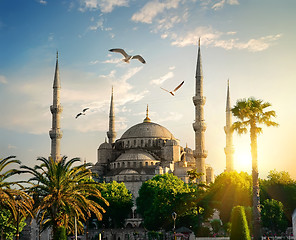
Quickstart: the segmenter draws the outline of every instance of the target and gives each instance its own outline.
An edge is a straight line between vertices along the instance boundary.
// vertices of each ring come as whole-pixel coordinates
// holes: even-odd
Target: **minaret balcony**
[[[61,130],[57,129],[51,129],[49,132],[50,138],[53,139],[61,139],[62,138],[62,134]]]
[[[227,146],[229,147],[225,147],[224,150],[224,151],[226,155],[231,154],[232,154],[236,151],[235,150],[233,146]]]
[[[232,134],[233,133],[233,129],[232,126],[224,126],[224,132],[227,134]]]
[[[200,150],[202,151],[198,150],[194,150],[193,153],[193,155],[195,159],[198,158],[206,158],[208,155],[208,151],[206,150]]]
[[[193,96],[193,102],[195,106],[200,105],[205,105],[206,99],[206,97],[202,96]]]
[[[193,128],[195,132],[204,132],[206,131],[206,127],[207,127],[205,122],[194,122],[193,124]]]
[[[55,114],[60,113],[61,113],[63,109],[61,105],[51,105],[50,108],[50,110],[52,114],[57,113]]]

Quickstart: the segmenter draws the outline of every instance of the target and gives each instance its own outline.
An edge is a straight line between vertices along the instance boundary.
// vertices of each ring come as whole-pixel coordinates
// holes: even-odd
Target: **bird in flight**
[[[76,118],[76,119],[82,115],[85,115],[85,112],[90,108],[85,108],[81,111],[83,112],[78,113],[75,118]]]
[[[184,81],[182,81],[174,90],[170,91],[165,89],[161,87],[159,87],[165,91],[169,92],[170,94],[174,96],[176,91],[184,84]]]
[[[113,52],[121,53],[124,57],[124,59],[122,59],[124,62],[129,63],[131,59],[138,59],[141,63],[145,64],[146,62],[143,58],[142,56],[138,55],[133,55],[135,56],[129,55],[124,51],[125,50],[118,48],[114,48],[116,49],[111,49],[108,51]]]

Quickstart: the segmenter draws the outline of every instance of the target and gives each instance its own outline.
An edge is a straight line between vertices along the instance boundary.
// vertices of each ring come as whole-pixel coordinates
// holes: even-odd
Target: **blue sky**
[[[217,175],[225,169],[225,136],[223,128],[225,124],[226,81],[230,79],[230,92],[232,105],[238,99],[253,96],[271,103],[278,116],[276,121],[281,125],[277,128],[263,128],[263,134],[258,137],[258,156],[260,177],[265,178],[269,170],[288,171],[296,179],[295,157],[296,153],[294,138],[296,133],[295,120],[296,85],[295,76],[296,63],[295,59],[296,25],[295,11],[296,4],[295,0],[172,0],[168,1],[152,0],[143,1],[129,0],[69,0],[65,1],[51,0],[0,0],[0,149],[1,157],[15,155],[25,164],[31,166],[35,165],[37,156],[50,156],[50,141],[48,133],[51,126],[51,114],[48,107],[52,104],[52,87],[54,72],[56,51],[59,51],[60,76],[62,85],[61,102],[63,109],[61,125],[63,132],[61,152],[71,158],[77,156],[95,163],[97,148],[104,141],[108,127],[108,117],[111,89],[114,85],[114,93],[117,137],[119,138],[128,128],[143,121],[147,103],[149,106],[150,118],[170,130],[180,141],[182,146],[194,147],[194,134],[192,126],[194,119],[194,106],[192,100],[195,84],[194,80],[197,54],[197,41],[200,36],[204,79],[204,94],[207,99],[205,107],[206,135],[206,148],[209,153],[206,162],[213,166]],[[239,136],[234,134],[235,169],[251,172],[249,135]],[[121,61],[121,55],[108,52],[112,48],[123,48],[131,54],[141,54],[148,63],[144,65],[133,59],[129,65]],[[174,98],[160,88],[172,89],[182,81],[186,81]],[[75,120],[75,115],[85,107],[90,107],[88,114]]]

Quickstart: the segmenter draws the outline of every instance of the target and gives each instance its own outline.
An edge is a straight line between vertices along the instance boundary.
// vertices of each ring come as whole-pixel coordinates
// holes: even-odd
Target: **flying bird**
[[[172,95],[174,96],[174,94],[184,83],[184,81],[182,81],[174,90],[170,91],[165,89],[161,87],[160,88],[168,92]]]
[[[85,112],[90,108],[85,108],[81,111],[83,112],[78,113],[75,118],[76,118],[76,119],[82,115],[85,115]]]
[[[111,49],[108,51],[113,52],[121,53],[124,57],[124,59],[122,59],[124,62],[129,63],[131,59],[138,59],[141,63],[145,64],[146,62],[143,58],[142,56],[138,55],[133,55],[135,56],[129,55],[124,51],[125,50],[118,48],[114,48],[116,49]]]

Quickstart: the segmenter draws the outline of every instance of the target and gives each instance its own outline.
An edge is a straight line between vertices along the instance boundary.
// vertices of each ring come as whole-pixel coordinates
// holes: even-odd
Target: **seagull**
[[[160,88],[168,92],[172,95],[174,96],[174,94],[184,83],[184,81],[182,81],[173,91],[169,91],[161,87]]]
[[[85,112],[90,108],[85,108],[81,111],[83,112],[78,113],[75,118],[76,118],[76,119],[82,115],[85,115]]]
[[[122,59],[124,62],[129,63],[131,59],[138,59],[141,63],[145,64],[146,62],[143,58],[142,56],[138,55],[136,55],[132,56],[127,54],[124,50],[119,48],[114,48],[116,49],[111,49],[108,51],[112,52],[116,52],[121,53],[124,57],[124,59]]]

